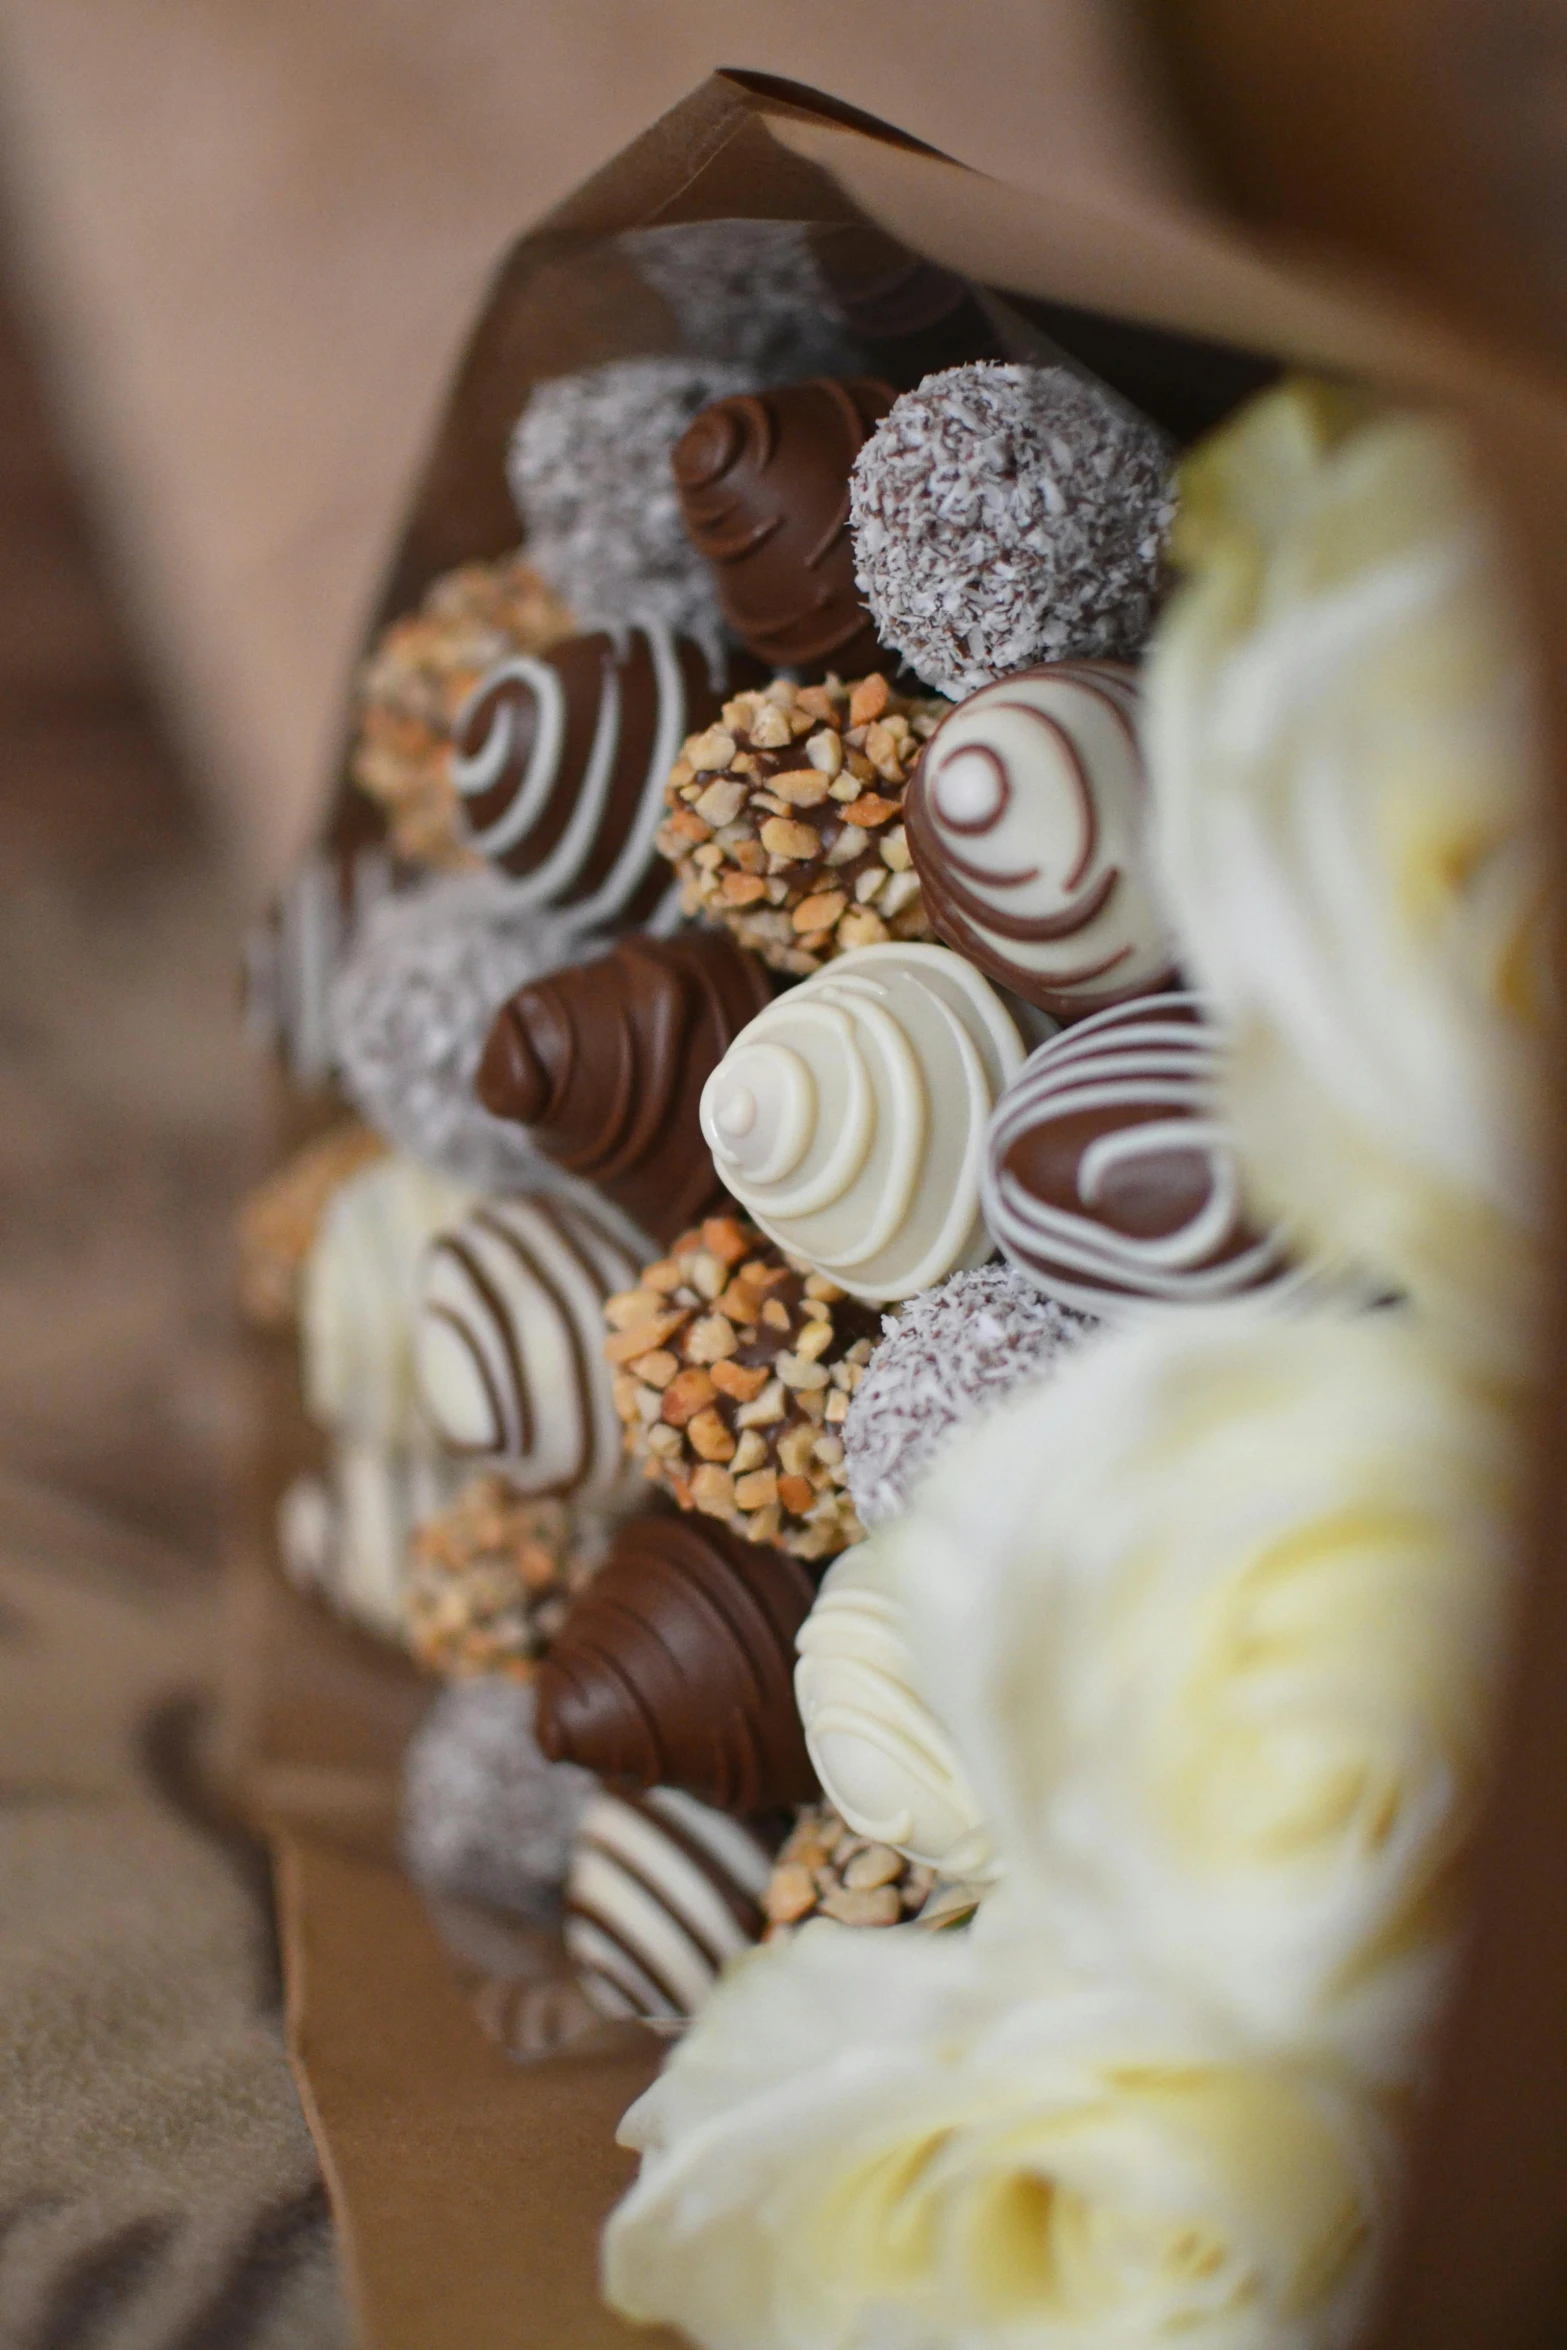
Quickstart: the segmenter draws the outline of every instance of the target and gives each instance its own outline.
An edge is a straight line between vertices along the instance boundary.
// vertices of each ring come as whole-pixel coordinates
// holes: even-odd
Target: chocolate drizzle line
[[[473,1221],[507,1248],[549,1301],[565,1330],[574,1373],[579,1433],[576,1458],[561,1487],[568,1490],[586,1479],[595,1465],[597,1442],[596,1416],[587,1358],[578,1318],[569,1299],[522,1236],[487,1209],[477,1210]],[[563,1231],[560,1221],[545,1201],[536,1199],[532,1204],[579,1265],[582,1261]],[[517,1365],[524,1395],[528,1393],[520,1346],[508,1319],[507,1338],[509,1358]]]
[[[600,1907],[577,1893],[568,1893],[564,1902],[564,1915],[593,1926],[654,1989],[674,2016],[686,2012],[686,1998],[674,1990],[650,1953],[628,1941],[619,1925]],[[593,1845],[603,1858],[655,1900],[694,1948],[702,1960],[712,1964],[715,1972],[720,1961],[713,1958],[682,1912],[672,1909],[663,1892],[612,1848]]]
[[[955,819],[941,810],[935,772],[942,755],[943,727],[930,739],[913,772],[904,798],[907,834],[927,911],[936,934],[1032,1000],[1045,1002],[1106,978],[1132,957],[1133,947],[1124,942],[1097,960],[1043,972],[1007,957],[996,940],[1041,943],[1066,939],[1091,926],[1109,908],[1125,877],[1121,866],[1110,865],[1092,886],[1055,914],[1024,915],[997,901],[999,894],[1026,887],[1042,878],[1039,863],[1007,869],[987,868],[958,853],[950,836],[978,840],[998,830],[1016,798],[1017,785],[1009,764],[990,743],[965,743],[962,756],[984,758],[996,773],[1001,795],[997,808],[979,819]],[[1092,778],[1070,730],[1048,712],[1012,697],[997,697],[989,706],[1025,718],[1051,738],[1070,779],[1079,814],[1078,850],[1059,887],[1067,898],[1079,891],[1099,849],[1100,817]],[[1060,663],[1051,665],[1048,675],[1092,693],[1134,748],[1136,737],[1119,700],[1105,689],[1103,671],[1131,679],[1119,664]]]
[[[1103,1312],[1116,1300],[1200,1303],[1288,1280],[1294,1271],[1277,1238],[1249,1224],[1243,1209],[1233,1146],[1212,1099],[1220,1047],[1194,994],[1141,997],[1097,1013],[1037,1049],[999,1103],[988,1141],[986,1217],[1005,1254],[1048,1293],[1077,1308]]]
[[[646,1823],[654,1835],[667,1843],[713,1891],[746,1943],[759,1940],[765,1922],[758,1905],[745,1894],[713,1854],[663,1809],[630,1793],[615,1799]],[[700,1959],[715,1975],[732,1953],[715,1946],[712,1936],[653,1877],[610,1840],[594,1834],[589,1826],[582,1839],[582,1848],[592,1850],[606,1865],[638,1887],[662,1911]],[[686,2012],[686,1999],[670,1983],[653,1956],[627,1937],[624,1927],[595,1902],[568,1886],[564,1913],[594,1927],[677,2016]]]
[[[1123,879],[1120,867],[1110,866],[1090,891],[1055,915],[1025,916],[1012,913],[963,886],[965,879],[997,891],[1027,886],[1041,877],[1038,864],[1006,871],[984,868],[957,856],[941,839],[937,827],[981,837],[996,828],[1015,794],[1011,773],[999,755],[988,746],[977,746],[1002,778],[1005,795],[1001,806],[989,819],[957,825],[926,803],[937,796],[925,783],[926,752],[917,768],[905,805],[912,849],[938,866],[934,881],[921,865],[922,886],[929,902],[1007,938],[1044,941],[1068,937],[1091,924],[1105,909]],[[1019,713],[1055,739],[1073,784],[1080,820],[1080,851],[1060,885],[1066,894],[1080,886],[1098,848],[1099,822],[1090,780],[1071,734],[1050,715],[1019,702],[1000,701],[994,707]],[[1124,959],[1125,948],[1105,967]],[[1072,984],[1072,974],[1059,983]]]
[[[438,1309],[440,1318],[459,1333],[478,1371],[488,1400],[492,1403],[498,1450],[514,1450],[523,1457],[533,1449],[534,1429],[531,1391],[512,1316],[478,1256],[458,1233],[445,1235],[436,1245],[436,1254],[444,1253],[459,1264],[489,1318],[504,1355],[515,1400],[515,1414],[507,1409],[493,1379],[485,1350],[459,1314],[442,1303]],[[466,1446],[459,1449],[470,1454],[486,1448]],[[511,1439],[515,1416],[515,1443]]]
[[[647,869],[629,873],[604,916],[633,920],[652,914],[668,887],[650,838],[665,776],[686,731],[712,722],[721,705],[700,646],[662,631],[640,627],[571,637],[543,657],[515,657],[489,674],[463,712],[458,724],[454,773],[470,844],[520,881],[544,881],[537,902],[583,903],[601,894],[640,829],[648,832]],[[545,870],[570,836],[577,844],[566,867],[548,876]],[[519,799],[532,782],[534,803],[518,831]],[[573,829],[595,805],[598,812],[578,841]],[[553,755],[542,775],[532,771],[553,745]]]
[[[622,1796],[629,1807],[654,1825],[717,1893],[740,1931],[750,1938],[758,1937],[765,1922],[761,1910],[706,1846],[688,1832],[685,1825],[663,1808],[637,1794]]]

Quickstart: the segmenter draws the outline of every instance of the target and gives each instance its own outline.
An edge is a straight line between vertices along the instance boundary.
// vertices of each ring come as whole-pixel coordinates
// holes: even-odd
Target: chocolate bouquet
[[[831,308],[739,276],[716,352],[618,362],[541,386],[511,442],[523,551],[449,576],[370,658],[353,773],[388,812],[396,870],[334,933],[313,1025],[359,1118],[283,1173],[248,1220],[247,1285],[272,1321],[298,1312],[307,1400],[331,1464],[286,1499],[285,1564],[449,1684],[409,1758],[407,1855],[417,1878],[559,1928],[559,1971],[507,2036],[524,2057],[619,2027],[668,2035],[665,2069],[622,2126],[642,2168],[604,2239],[609,2301],[716,2350],[951,2350],[1162,2339],[1317,2350],[1352,2334],[1389,2237],[1406,2116],[1462,1931],[1461,1873],[1482,1790],[1519,1507],[1520,1418],[1536,1372],[1545,1044],[1555,1004],[1537,855],[1541,808],[1529,680],[1489,520],[1449,427],[1304,380],[1268,390],[1187,454],[1084,371],[998,350],[895,381]]]

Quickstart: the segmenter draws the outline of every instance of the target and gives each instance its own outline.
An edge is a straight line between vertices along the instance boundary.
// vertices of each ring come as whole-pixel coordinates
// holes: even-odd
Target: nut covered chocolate
[[[781,972],[808,974],[842,951],[930,935],[903,827],[904,786],[923,741],[934,732],[947,705],[897,696],[878,672],[848,688],[836,682],[799,688],[785,678],[726,702],[719,723],[687,741],[668,781],[668,814],[656,842],[683,878],[682,909],[723,922],[743,944]]]
[[[592,1570],[580,1557],[570,1509],[557,1498],[526,1498],[504,1476],[482,1475],[467,1483],[446,1507],[417,1526],[411,1543],[404,1601],[407,1643],[415,1658],[429,1670],[454,1679],[482,1673],[526,1679],[567,1616],[572,1596]]]
[[[674,449],[672,463],[687,532],[713,569],[721,609],[731,630],[748,649],[771,665],[853,677],[893,660],[880,645],[854,575],[854,552],[849,530],[849,473],[868,436],[896,399],[893,388],[869,377],[815,379],[719,400],[695,419]]]
[[[936,1884],[935,1870],[912,1861],[893,1847],[851,1830],[829,1803],[805,1806],[776,1858],[764,1902],[769,1923],[763,1938],[767,1943],[786,1939],[814,1915],[828,1916],[840,1924],[861,1927],[886,1927],[907,1923],[924,1909]]]
[[[722,931],[694,930],[666,939],[632,936],[601,958],[572,966],[521,988],[503,1007],[492,1026],[476,1081],[479,1100],[494,1115],[526,1125],[540,1152],[591,1183],[664,1244],[719,1203],[720,1187],[699,1122],[701,1089],[735,1037],[772,997],[763,966]]]
[[[1135,731],[1138,691],[1133,673],[1113,663],[1059,663],[1004,678],[972,695],[947,717],[927,744],[906,796],[908,840],[931,928],[939,938],[1017,994],[1065,1021],[1161,985],[1173,971],[1169,934],[1153,888],[1146,834],[1147,789]]]
[[[715,1518],[752,1542],[772,1544],[806,1561],[826,1560],[861,1536],[846,1489],[840,1431],[854,1387],[871,1355],[876,1317],[846,1300],[834,1284],[797,1268],[752,1226],[736,1217],[714,1217],[676,1241],[669,1257],[644,1268],[637,1288],[607,1301],[606,1357],[615,1370],[614,1400],[645,1474],[671,1492],[681,1507]]]
[[[615,1536],[607,1558],[560,1628],[538,1681],[538,1738],[551,1760],[577,1762],[607,1781],[635,1787],[677,1786],[724,1811],[743,1814],[793,1805],[815,1791],[792,1687],[794,1638],[815,1597],[814,1579],[796,1560],[774,1548],[739,1538],[714,1522],[660,1514],[631,1519]]]
[[[989,1136],[984,1208],[991,1232],[1010,1261],[1048,1296],[1092,1315],[1108,1316],[1151,1306],[1207,1304],[1302,1279],[1277,1238],[1251,1225],[1243,1208],[1237,1155],[1214,1106],[1220,1044],[1195,994],[1171,992],[1120,1005],[1066,1029],[1033,1052],[998,1104]]]
[[[655,917],[669,891],[653,842],[661,820],[663,787],[685,736],[717,717],[721,697],[712,684],[707,656],[695,642],[654,624],[593,632],[566,639],[546,656],[509,659],[486,676],[459,718],[453,771],[467,845],[516,880],[518,903],[567,909],[582,927],[637,926]]]

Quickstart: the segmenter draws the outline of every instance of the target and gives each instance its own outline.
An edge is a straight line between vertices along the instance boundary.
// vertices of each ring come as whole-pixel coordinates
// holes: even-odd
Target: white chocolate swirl
[[[1293,1287],[1304,1277],[1276,1237],[1248,1222],[1233,1139],[1215,1107],[1222,1042],[1195,994],[1171,992],[1110,1008],[1062,1032],[1035,1050],[1001,1099],[991,1125],[984,1188],[985,1219],[1003,1253],[1049,1297],[1102,1317],[1150,1306],[1209,1304],[1264,1288]]]
[[[1161,984],[1173,968],[1168,932],[1151,884],[1146,839],[1146,784],[1135,731],[1138,697],[1133,673],[1113,663],[1067,662],[1006,677],[970,696],[941,724],[922,755],[907,801],[908,838],[928,917],[938,936],[1025,999],[1064,1016],[1079,1014]]]
[[[773,1003],[741,1032],[703,1090],[700,1120],[720,1179],[771,1238],[855,1296],[879,1302],[905,1298],[991,1253],[978,1206],[985,1131],[995,1100],[1022,1063],[1023,1049],[1013,1017],[981,975],[944,947],[899,944],[872,947],[842,956]]]
[[[915,1669],[904,1629],[902,1605],[878,1571],[873,1543],[848,1552],[829,1570],[810,1614],[797,1635],[796,1697],[809,1753],[825,1794],[850,1827],[954,1878],[971,1880],[988,1876],[993,1866],[989,1835],[950,1738],[915,1685]]]
[[[450,1451],[504,1459],[511,1480],[525,1493],[613,1494],[628,1477],[609,1369],[602,1359],[604,1298],[636,1284],[638,1261],[611,1227],[580,1204],[544,1192],[481,1205],[434,1243],[426,1257],[415,1344],[420,1391],[430,1420]]]

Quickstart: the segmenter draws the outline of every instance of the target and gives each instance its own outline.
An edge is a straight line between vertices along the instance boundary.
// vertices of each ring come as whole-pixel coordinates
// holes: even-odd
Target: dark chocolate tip
[[[550,1080],[533,1047],[528,1027],[527,999],[531,991],[524,989],[500,1009],[489,1031],[473,1086],[480,1105],[496,1117],[523,1124],[535,1123],[546,1112],[551,1096]]]
[[[546,1665],[536,1677],[534,1735],[535,1741],[546,1760],[553,1764],[574,1760],[569,1731],[561,1716],[569,1709],[557,1702],[556,1682],[558,1675],[550,1675]],[[544,1682],[548,1678],[547,1702],[540,1703],[540,1683]]]
[[[710,406],[696,417],[676,444],[670,459],[675,480],[682,489],[699,489],[720,477],[732,463],[745,437],[736,403],[725,400]]]
[[[720,605],[732,633],[772,670],[781,666],[858,676],[887,662],[857,587],[848,522],[848,476],[859,452],[897,395],[880,377],[819,377],[726,398],[695,417],[673,454],[673,471],[688,537],[713,567]]]
[[[791,1556],[709,1525],[649,1513],[619,1529],[607,1560],[575,1602],[535,1680],[535,1735],[548,1760],[574,1760],[610,1783],[642,1789],[658,1784],[682,1787],[702,1801],[738,1815],[806,1800],[816,1789],[791,1686],[795,1636],[814,1598],[815,1579]]]

